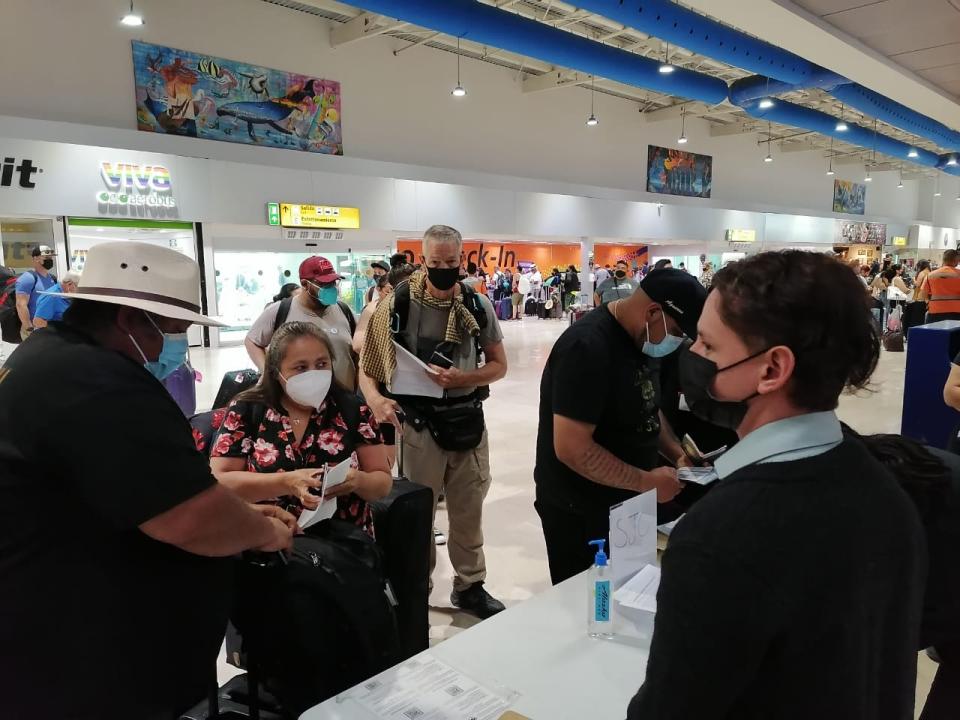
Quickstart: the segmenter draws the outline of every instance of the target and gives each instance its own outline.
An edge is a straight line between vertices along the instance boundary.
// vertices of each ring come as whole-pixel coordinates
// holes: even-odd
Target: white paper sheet
[[[614,594],[615,599],[619,604],[628,608],[656,613],[656,595],[658,590],[661,574],[660,568],[654,565],[647,565],[631,578],[619,589]]]
[[[428,657],[412,659],[368,681],[358,688],[338,698],[338,702],[348,699],[358,703],[376,718],[385,720],[496,720],[517,697],[516,693],[497,692],[481,684],[439,660]]]
[[[436,374],[438,373],[394,340],[394,345],[396,352],[396,369],[390,383],[390,391],[395,394],[439,398],[443,397],[443,389],[427,377],[426,373]]]
[[[658,531],[668,537],[670,536],[677,524],[682,518],[682,514],[680,517],[670,522],[662,524],[657,527]]]
[[[713,467],[682,467],[678,469],[677,476],[680,482],[702,485],[707,485],[719,479],[719,477]]]
[[[343,483],[352,464],[356,457],[354,453],[351,457],[339,463],[332,468],[328,468],[324,475],[321,493],[322,502],[316,510],[304,510],[298,520],[299,527],[304,530],[321,521],[333,517],[337,509],[337,498],[326,499],[326,494],[329,489]]]
[[[301,529],[305,530],[311,526],[321,521],[333,517],[337,509],[337,500],[334,498],[321,503],[316,510],[312,510],[304,509],[299,517],[298,522]]]
[[[634,575],[646,565],[656,563],[656,491],[652,490],[611,508],[610,513],[610,555],[612,564],[614,584],[618,586]]]

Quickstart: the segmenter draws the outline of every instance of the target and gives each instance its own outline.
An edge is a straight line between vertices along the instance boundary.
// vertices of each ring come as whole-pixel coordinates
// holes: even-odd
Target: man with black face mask
[[[655,624],[644,683],[629,706],[628,719],[664,718],[733,719],[738,718],[902,720],[913,716],[919,630],[924,598],[926,559],[923,531],[914,507],[895,479],[854,436],[845,436],[835,413],[841,391],[866,387],[878,361],[880,348],[869,297],[849,268],[827,255],[802,251],[766,252],[726,266],[714,276],[691,352],[680,358],[681,384],[692,407],[714,405],[714,417],[736,428],[741,441],[714,462],[720,482],[677,523],[663,558]]]
[[[616,264],[613,275],[599,284],[595,291],[595,304],[598,306],[602,304],[629,297],[638,286],[637,282],[628,276],[628,263],[624,260],[619,260]]]
[[[22,274],[17,280],[15,288],[17,313],[21,323],[21,339],[25,339],[29,333],[33,331],[33,320],[36,310],[36,306],[42,292],[51,288],[58,280],[50,272],[54,267],[54,259],[56,255],[51,247],[41,244],[32,251],[32,269]]]
[[[339,284],[342,279],[328,259],[318,256],[308,258],[301,263],[299,273],[302,290],[294,297],[268,305],[249,331],[244,343],[248,354],[258,369],[262,372],[265,360],[265,351],[277,328],[285,322],[302,321],[315,324],[326,333],[334,349],[334,372],[336,380],[351,391],[357,388],[357,374],[355,358],[352,347],[352,338],[356,323],[353,313],[347,304],[339,300]]]
[[[483,548],[482,506],[491,482],[487,438],[481,403],[489,394],[487,386],[505,376],[508,363],[497,318],[489,298],[458,281],[463,242],[459,231],[441,224],[428,229],[423,240],[423,266],[379,305],[368,327],[361,362],[361,391],[379,421],[398,424],[397,410],[402,408],[407,420],[403,432],[404,474],[434,490],[434,513],[439,493],[445,493],[449,519],[448,550],[456,574],[450,603],[485,619],[505,608],[484,589],[486,570]],[[396,343],[432,368],[424,376],[437,387],[433,394],[401,395],[391,392],[397,366]],[[431,571],[435,564],[435,549],[431,549]]]

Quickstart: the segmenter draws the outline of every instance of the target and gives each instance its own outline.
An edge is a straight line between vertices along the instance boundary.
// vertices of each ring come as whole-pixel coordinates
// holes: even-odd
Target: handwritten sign
[[[657,558],[656,536],[657,532],[657,514],[656,491],[652,490],[611,508],[610,513],[610,548],[614,582],[617,587],[637,573],[646,565],[655,565]]]

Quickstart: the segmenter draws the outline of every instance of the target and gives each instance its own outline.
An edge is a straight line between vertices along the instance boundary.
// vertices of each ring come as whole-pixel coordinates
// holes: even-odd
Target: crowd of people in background
[[[13,717],[168,718],[203,697],[230,612],[230,595],[257,587],[231,580],[236,567],[272,566],[276,576],[324,543],[376,544],[375,506],[397,489],[393,468],[431,491],[430,523],[445,501],[450,532],[435,534],[422,556],[424,590],[431,586],[438,545],[446,545],[455,574],[450,604],[485,620],[506,608],[486,590],[483,507],[493,481],[483,405],[509,365],[500,321],[522,317],[531,298],[578,315],[555,343],[541,379],[534,483],[552,582],[561,583],[591,566],[589,541],[607,536],[610,506],[653,489],[661,522],[679,518],[666,553],[646,677],[627,711],[628,717],[840,717],[858,720],[900,720],[912,713],[917,651],[931,647],[940,664],[923,720],[954,718],[960,713],[960,463],[953,456],[895,436],[861,436],[836,418],[841,391],[867,387],[891,325],[960,318],[960,253],[948,249],[938,268],[923,260],[912,271],[889,257],[868,265],[801,251],[764,252],[719,268],[702,256],[698,274],[662,258],[652,266],[626,258],[601,266],[482,268],[465,260],[460,232],[439,224],[426,230],[418,264],[401,254],[372,262],[365,306],[358,318],[340,296],[342,277],[326,257],[308,257],[253,324],[244,343],[254,367],[222,404],[188,423],[159,382],[186,360],[189,324],[217,325],[199,312],[199,268],[176,251],[133,243],[105,243],[90,250],[84,275],[52,276],[53,250],[39,246],[15,288],[22,344],[0,372],[0,481],[0,577],[13,591],[0,599],[3,706]],[[263,645],[262,668],[288,712],[303,710],[331,693],[305,687],[344,668],[288,661],[297,625],[290,638]],[[35,672],[51,646],[83,659],[51,693]],[[708,465],[680,439],[689,436],[710,449],[726,447],[711,466],[718,481],[704,488],[681,482],[681,469]],[[83,419],[55,441],[46,430],[51,417]],[[943,397],[960,408],[960,366],[955,365]],[[397,371],[412,361],[427,369],[415,383]],[[382,583],[350,600],[382,599]],[[62,602],[62,587],[85,589],[72,602]],[[279,608],[259,596],[247,609]],[[336,467],[346,468],[337,486],[326,485]],[[114,692],[105,696],[97,682],[109,675]],[[322,511],[330,522],[307,523]]]

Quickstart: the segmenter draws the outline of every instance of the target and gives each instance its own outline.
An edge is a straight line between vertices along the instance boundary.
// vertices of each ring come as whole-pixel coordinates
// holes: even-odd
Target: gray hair
[[[72,283],[78,286],[81,278],[81,273],[74,271],[68,271],[62,275],[60,280],[61,286],[65,283]]]
[[[455,243],[461,250],[463,246],[463,241],[461,233],[452,227],[444,225],[433,225],[425,231],[423,242],[425,248],[428,240],[442,244],[451,243]]]

